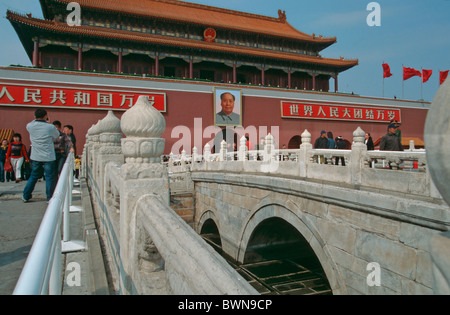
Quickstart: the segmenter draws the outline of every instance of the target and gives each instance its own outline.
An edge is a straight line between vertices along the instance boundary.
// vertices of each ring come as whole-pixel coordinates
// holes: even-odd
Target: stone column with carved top
[[[450,79],[447,79],[441,86],[436,95],[427,116],[425,131],[425,139],[427,162],[431,177],[436,187],[439,191],[445,201],[450,205],[450,187],[449,183],[450,175],[450,139],[449,135],[450,127],[450,105]],[[433,290],[436,295],[450,295],[450,233],[447,225],[447,232],[434,236],[431,241],[430,248],[431,257],[433,264]]]
[[[125,293],[134,294],[136,289],[132,280],[139,276],[139,249],[142,244],[138,244],[142,237],[137,229],[136,214],[136,201],[144,195],[155,194],[161,196],[165,203],[169,206],[169,182],[167,169],[161,162],[161,157],[164,153],[165,141],[161,136],[166,128],[165,120],[161,113],[153,107],[152,101],[145,96],[140,96],[135,105],[121,116],[121,129],[126,137],[121,140],[122,151],[126,162],[121,168],[121,178],[122,184],[120,202],[120,250],[123,266],[121,281],[121,286]]]
[[[359,126],[353,133],[353,141],[351,155],[351,160],[350,164],[352,176],[352,183],[355,185],[360,185],[362,180],[362,171],[364,167],[365,159],[367,152],[367,147],[364,142],[365,133]]]
[[[300,177],[306,177],[307,175],[308,164],[310,163],[310,153],[313,148],[311,141],[312,137],[310,132],[306,129],[301,135],[302,143],[300,147],[299,157],[298,157],[300,172]]]
[[[119,166],[122,165],[124,160],[121,148],[121,141],[122,135],[120,123],[120,119],[116,117],[112,111],[108,111],[107,115],[97,123],[98,140],[100,145],[96,151],[95,162],[94,168],[96,172],[95,177],[96,181],[96,185],[91,185],[92,193],[98,198],[94,198],[94,206],[98,207],[99,211],[97,213],[99,217],[106,214],[105,203],[110,193],[111,188],[107,183],[109,182],[107,164],[110,163],[115,163]],[[102,233],[104,229],[100,229],[100,233]],[[100,221],[105,222],[104,218]],[[101,199],[102,202],[98,203]]]
[[[123,165],[123,157],[121,147],[121,140],[122,136],[120,123],[120,119],[117,118],[112,111],[108,111],[108,114],[101,120],[99,122],[97,126],[98,132],[98,141],[100,145],[97,151],[95,168],[98,173],[96,178],[98,178],[99,184],[102,184],[105,170],[104,171],[105,165],[109,162],[117,162]]]
[[[98,125],[100,121],[99,121],[91,127],[88,131],[88,136],[89,142],[88,147],[87,168],[87,176],[91,182],[96,180],[94,174],[96,174],[95,168],[96,162],[96,158],[97,150],[98,150],[100,146],[99,133]]]

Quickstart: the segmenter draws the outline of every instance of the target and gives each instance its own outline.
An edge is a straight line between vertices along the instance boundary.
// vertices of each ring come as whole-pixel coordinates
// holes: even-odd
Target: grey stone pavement
[[[27,203],[23,203],[22,194],[26,181],[20,183],[10,182],[0,183],[0,295],[11,295],[18,280],[48,205],[46,201],[45,188],[45,181],[38,182],[33,193],[33,198]],[[73,196],[72,205],[82,210],[70,213],[70,239],[84,245],[84,250],[70,253],[62,254],[63,295],[110,295],[100,244],[95,225],[89,196],[85,181],[81,179],[81,185],[73,187],[75,192]]]

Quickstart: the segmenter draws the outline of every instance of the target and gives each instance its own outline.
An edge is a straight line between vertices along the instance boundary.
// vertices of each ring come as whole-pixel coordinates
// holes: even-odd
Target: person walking
[[[0,182],[4,182],[5,180],[5,172],[4,167],[6,160],[6,155],[8,148],[8,141],[5,139],[3,139],[0,148]]]
[[[392,123],[388,127],[388,133],[382,137],[380,144],[380,151],[404,151],[404,150],[399,137],[396,134],[397,124]]]
[[[55,160],[56,160],[53,140],[58,138],[60,134],[54,125],[48,123],[48,115],[46,110],[42,109],[35,110],[35,120],[29,123],[26,127],[30,135],[31,144],[33,149],[31,155],[32,165],[32,169],[30,177],[23,191],[23,201],[28,202],[32,197],[32,193],[39,178],[45,173],[47,202],[51,199],[56,186],[57,178]]]
[[[62,126],[60,121],[54,121],[53,124],[55,126],[59,133],[59,137],[55,140],[54,141],[54,146],[56,161],[56,162],[57,171],[58,177],[61,172],[69,152],[69,151],[74,152],[73,145],[68,135],[62,131],[61,126]]]
[[[336,148],[340,150],[345,150],[346,148],[346,143],[344,140],[342,136],[338,136],[335,141],[336,143]],[[343,156],[339,157],[336,157],[335,160],[335,165],[339,165],[339,160],[341,161],[341,165],[344,166],[346,166],[345,161],[345,157]]]
[[[320,137],[316,139],[314,147],[316,149],[328,149],[329,147],[329,142],[327,136],[327,132],[325,131],[321,131],[321,133]]]
[[[329,147],[329,142],[327,136],[327,132],[323,130],[322,129],[320,137],[316,139],[314,147],[316,149],[328,149]],[[327,162],[324,155],[320,155],[318,156],[319,162],[319,164],[327,164]]]
[[[17,133],[13,135],[13,140],[10,144],[8,150],[6,154],[6,160],[10,159],[14,172],[16,180],[16,183],[18,183],[22,180],[22,176],[21,171],[24,161],[30,161],[27,154],[25,145],[22,143],[22,139],[21,134]]]
[[[74,154],[76,157],[77,152],[76,147],[76,138],[73,132],[74,129],[72,125],[65,125],[63,130],[65,134],[67,134],[72,143],[74,150]]]
[[[396,129],[395,131],[395,135],[399,138],[400,144],[402,140],[402,132],[400,128],[401,124],[397,120],[393,119],[393,121],[392,119],[389,125],[390,125],[393,124],[394,124]],[[389,129],[389,127],[388,125],[388,129]]]
[[[328,140],[328,148],[331,149],[335,149],[336,147],[336,143],[334,139],[333,138],[333,134],[330,130],[327,134]]]
[[[370,151],[374,150],[375,149],[373,140],[370,134],[371,133],[366,133],[365,136],[365,143],[367,147],[367,150]]]

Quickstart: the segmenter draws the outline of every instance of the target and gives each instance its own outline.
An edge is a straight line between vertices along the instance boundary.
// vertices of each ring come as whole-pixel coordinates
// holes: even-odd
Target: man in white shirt
[[[59,133],[55,126],[49,123],[48,122],[48,116],[46,110],[42,109],[35,110],[35,120],[29,123],[26,127],[30,135],[31,144],[32,148],[31,152],[32,170],[30,177],[23,191],[23,201],[28,202],[32,197],[32,193],[39,178],[41,178],[45,174],[47,202],[51,199],[57,183],[57,177],[55,160],[56,160],[53,140],[59,137]]]

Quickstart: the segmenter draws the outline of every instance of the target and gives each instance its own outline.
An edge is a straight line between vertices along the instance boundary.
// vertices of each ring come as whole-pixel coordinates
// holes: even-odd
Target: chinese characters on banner
[[[307,103],[287,102],[281,102],[281,110],[282,118],[314,119],[338,120],[388,123],[394,119],[400,122],[401,120],[401,110],[396,108],[377,108],[365,106],[349,105],[312,104]]]
[[[110,90],[98,90],[78,89],[70,87],[50,87],[32,86],[5,84],[0,84],[0,105],[56,107],[70,108],[91,109],[116,110],[127,110],[133,106],[140,95],[146,95],[155,108],[161,112],[166,112],[166,96],[164,93],[130,92],[122,92]]]

